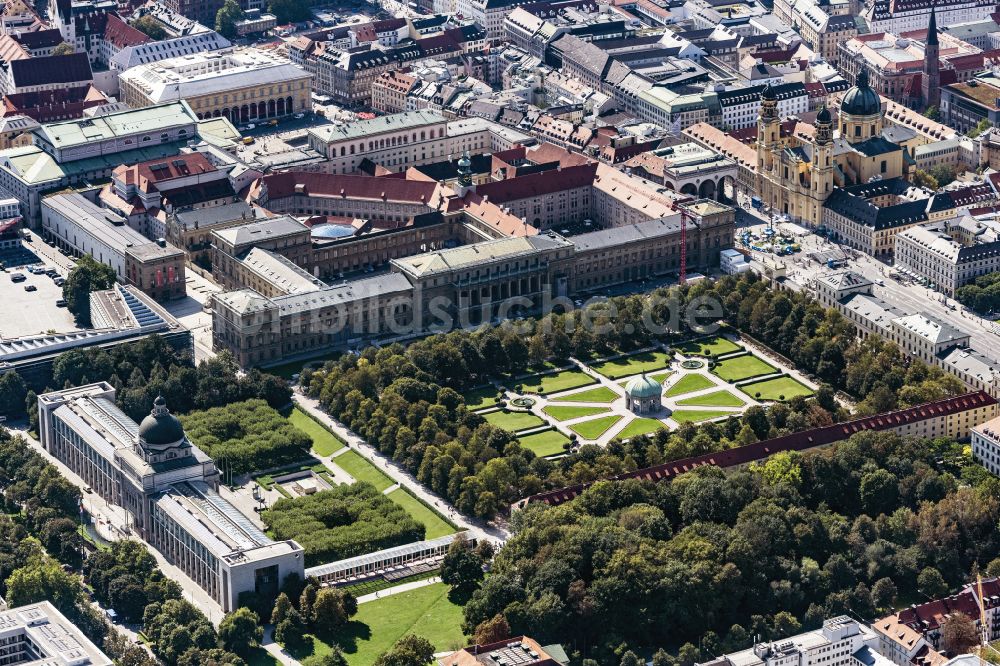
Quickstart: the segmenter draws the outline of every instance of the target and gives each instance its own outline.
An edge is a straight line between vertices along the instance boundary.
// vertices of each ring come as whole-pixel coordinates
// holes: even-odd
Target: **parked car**
[[[31,284],[28,284],[24,286],[24,290],[27,292],[32,292],[37,291],[37,287],[36,286]]]
[[[51,278],[55,278],[59,276],[59,274],[57,270],[53,268],[51,268],[44,271],[44,274],[50,277]]]
[[[26,276],[22,273],[12,273],[10,277],[11,281],[15,283],[22,282],[26,280]]]
[[[65,283],[65,279],[61,277],[56,277],[53,281],[56,286],[60,286],[61,287]]]
[[[59,307],[67,307],[67,301],[64,299],[59,298],[56,302],[56,306]]]

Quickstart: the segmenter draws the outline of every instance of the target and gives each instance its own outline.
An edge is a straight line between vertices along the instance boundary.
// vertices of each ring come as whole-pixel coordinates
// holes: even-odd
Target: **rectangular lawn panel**
[[[694,422],[700,422],[733,414],[729,412],[714,410],[682,410],[678,409],[673,412],[671,416],[677,423]]]
[[[638,436],[653,433],[661,429],[666,429],[667,425],[660,420],[649,418],[634,418],[617,436],[623,439],[627,439]]]
[[[353,450],[333,458],[332,462],[358,481],[369,483],[381,492],[394,483],[390,478],[370,462],[355,451]]]
[[[716,386],[710,379],[700,374],[687,374],[683,376],[674,384],[667,389],[664,394],[667,398],[709,388]]]
[[[521,383],[525,392],[540,394],[549,394],[581,387],[596,383],[595,379],[580,370],[567,370],[553,374],[531,376],[517,381]]]
[[[610,415],[580,422],[569,427],[582,438],[588,440],[596,440],[623,417],[616,415]]]
[[[463,617],[463,608],[448,599],[449,587],[441,582],[386,597],[358,605],[358,613],[331,638],[342,648],[350,666],[370,666],[399,639],[408,634],[414,634],[424,637],[433,644],[435,651],[444,651],[465,643],[461,628]],[[330,651],[330,647],[316,639],[314,646],[314,654],[322,655]],[[301,659],[306,655],[295,655]]]
[[[601,407],[571,406],[559,406],[551,405],[543,408],[543,412],[557,421],[564,421],[609,412],[609,408]]]
[[[522,447],[532,451],[538,456],[542,457],[564,453],[563,444],[568,443],[570,439],[555,429],[546,431],[525,436],[519,438]]]
[[[814,392],[809,388],[795,379],[787,375],[781,377],[750,383],[739,387],[741,391],[752,397],[757,398],[757,393],[760,393],[759,400],[787,400],[799,396],[812,396]]]
[[[296,406],[288,418],[290,423],[312,437],[312,451],[321,456],[328,456],[345,447],[345,443],[335,435]]]
[[[677,401],[677,405],[692,406],[729,407],[740,407],[747,403],[741,398],[726,390],[722,390],[698,396],[682,399]]]
[[[775,367],[751,354],[747,354],[718,362],[712,372],[725,381],[738,381],[777,372]]]
[[[492,412],[483,415],[486,421],[495,426],[507,430],[511,432],[515,432],[544,425],[545,423],[541,418],[533,414],[526,412],[506,412],[501,410]]]
[[[551,400],[555,402],[581,402],[604,403],[610,403],[622,396],[612,389],[605,386],[599,387],[553,398]]]
[[[472,411],[494,406],[495,402],[495,398],[498,392],[497,387],[490,385],[466,391],[462,394],[468,409]]]
[[[662,369],[669,365],[671,358],[669,354],[659,351],[651,351],[602,362],[590,366],[593,370],[610,379],[615,379],[644,372]]]
[[[739,351],[741,347],[726,338],[719,336],[692,341],[679,345],[678,348],[684,355],[711,356],[716,356]]]
[[[457,530],[436,512],[402,488],[398,488],[386,495],[389,499],[403,507],[410,516],[425,527],[425,539],[428,540],[454,533]]]

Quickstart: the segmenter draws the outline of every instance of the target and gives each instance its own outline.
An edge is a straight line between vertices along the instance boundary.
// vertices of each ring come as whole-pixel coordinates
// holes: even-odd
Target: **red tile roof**
[[[812,429],[735,448],[688,458],[615,476],[611,480],[637,479],[655,481],[667,480],[704,465],[712,465],[725,468],[738,466],[766,458],[776,453],[790,451],[801,451],[842,441],[857,433],[869,430],[884,431],[932,418],[997,404],[997,400],[982,390],[943,399],[904,409]],[[582,484],[541,493],[528,497],[524,502],[544,502],[548,504],[559,504],[573,499],[585,490],[590,484]]]
[[[114,177],[123,181],[128,184],[136,184],[140,190],[145,191],[152,189],[158,189],[157,184],[166,182],[192,174],[213,172],[217,170],[203,154],[197,152],[168,158],[151,160],[130,165],[124,165],[117,167],[114,171]]]
[[[115,14],[109,14],[105,28],[104,35],[105,40],[119,48],[124,48],[128,46],[134,46],[146,43],[152,41],[150,37],[126,23]]]
[[[82,117],[85,109],[107,103],[109,98],[92,86],[75,86],[68,88],[7,95],[3,97],[2,115],[25,115],[41,123]]]
[[[499,203],[519,200],[592,185],[596,171],[596,163],[592,163],[546,171],[479,185],[475,190],[479,196],[488,196],[490,200]]]
[[[345,175],[290,171],[267,175],[261,179],[266,186],[269,199],[275,199],[292,196],[297,193],[324,196],[338,196],[346,198],[401,201],[416,203],[424,203],[430,207],[436,207],[434,194],[439,185],[435,182],[389,179],[358,175]]]

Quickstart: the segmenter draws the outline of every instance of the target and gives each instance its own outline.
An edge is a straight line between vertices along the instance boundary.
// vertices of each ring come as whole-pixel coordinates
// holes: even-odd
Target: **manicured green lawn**
[[[709,356],[730,353],[741,350],[740,346],[725,338],[720,336],[702,339],[688,342],[678,346],[679,350],[686,355]]]
[[[291,423],[310,436],[313,440],[312,449],[317,455],[328,456],[345,447],[345,443],[303,411],[296,406],[288,418]]]
[[[664,372],[649,374],[648,376],[654,380],[662,384],[665,380],[673,374],[673,370]],[[624,388],[632,379],[627,379],[617,383]]]
[[[731,414],[733,412],[728,412],[713,410],[683,410],[677,409],[672,414],[672,418],[679,423],[690,422],[698,422],[712,419]]]
[[[555,374],[532,376],[519,381],[523,386],[523,390],[527,393],[548,394],[563,391],[596,383],[596,380],[580,370],[566,370]]]
[[[474,411],[495,405],[495,400],[498,390],[495,386],[490,385],[467,391],[462,394],[468,409]]]
[[[590,389],[575,393],[550,399],[555,402],[582,402],[605,403],[610,403],[622,396],[612,389],[605,386],[601,386],[596,388]]]
[[[725,381],[738,381],[777,372],[775,367],[751,354],[746,354],[721,361],[711,371]]]
[[[656,432],[657,430],[667,428],[666,424],[656,419],[648,418],[635,418],[617,435],[622,439],[627,439],[638,436]]]
[[[509,431],[514,432],[544,425],[545,422],[539,417],[527,412],[507,412],[501,410],[493,412],[487,413],[483,415],[486,421],[493,425]]]
[[[355,451],[353,450],[333,458],[332,462],[358,481],[364,481],[371,484],[381,491],[393,485],[393,481],[380,470]]]
[[[525,436],[519,438],[520,442],[523,447],[532,451],[538,456],[543,457],[558,454],[564,452],[563,444],[570,440],[559,431],[553,429],[546,431]]]
[[[739,407],[745,405],[745,401],[727,390],[721,390],[719,391],[679,400],[677,401],[677,405],[692,406],[729,407]]]
[[[557,421],[563,421],[609,412],[609,408],[599,407],[573,406],[561,406],[551,405],[543,408],[543,412]]]
[[[610,415],[581,422],[569,427],[582,438],[588,440],[594,440],[598,438],[623,417],[616,415]]]
[[[371,666],[380,654],[390,648],[395,641],[407,634],[414,634],[424,637],[434,645],[435,651],[445,651],[465,643],[460,627],[463,619],[462,607],[451,602],[448,597],[448,586],[442,582],[358,605],[359,610],[352,620],[333,636],[333,641],[342,647],[350,666]],[[314,654],[321,655],[327,653],[330,647],[316,640]],[[305,655],[296,655],[299,659]]]
[[[402,488],[398,488],[386,496],[400,505],[416,520],[426,527],[425,539],[428,540],[454,533],[456,530],[437,513]]]
[[[590,365],[592,369],[606,377],[614,379],[644,372],[648,372],[661,369],[669,365],[671,357],[668,353],[657,351],[646,352]]]
[[[665,391],[664,396],[671,397],[709,388],[716,385],[710,379],[700,374],[687,374],[679,379],[676,383]]]
[[[813,396],[813,391],[803,384],[788,375],[780,377],[752,383],[738,387],[748,395],[763,400],[788,400],[797,396]]]

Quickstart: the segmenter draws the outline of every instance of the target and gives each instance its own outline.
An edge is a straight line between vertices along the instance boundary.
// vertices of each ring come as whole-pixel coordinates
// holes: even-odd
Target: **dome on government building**
[[[870,116],[879,114],[881,110],[880,96],[869,86],[869,77],[867,69],[862,69],[857,78],[857,84],[846,92],[841,105],[841,113],[856,116]]]
[[[625,388],[626,394],[631,398],[659,398],[662,393],[662,387],[660,383],[644,375],[642,375],[629,381]]]
[[[144,445],[152,447],[167,446],[172,446],[182,442],[185,438],[184,430],[179,420],[168,411],[164,398],[161,396],[156,398],[150,414],[144,418],[139,427],[138,433],[140,440]]]

